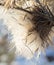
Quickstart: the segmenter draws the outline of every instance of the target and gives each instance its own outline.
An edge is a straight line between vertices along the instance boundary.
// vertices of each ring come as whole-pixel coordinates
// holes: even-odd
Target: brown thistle
[[[28,15],[28,18],[33,25],[33,28],[28,31],[31,32],[36,31],[36,34],[37,32],[39,36],[42,41],[42,45],[40,45],[44,47],[46,46],[44,45],[49,46],[49,43],[51,46],[52,42],[50,38],[50,35],[52,31],[52,29],[54,26],[54,16],[47,5],[45,6],[43,6],[42,4],[38,6],[34,6],[34,7],[32,11],[28,11],[28,10],[17,7],[15,8],[21,10],[30,14],[31,16],[30,18]]]
[[[33,24],[33,28],[28,31],[31,32],[36,31],[36,34],[37,32],[39,36],[42,41],[42,45],[44,48],[45,44],[43,43],[47,43],[46,46],[48,46],[50,41],[50,43],[52,43],[49,37],[51,32],[52,32],[52,28],[54,27],[54,16],[47,5],[45,5],[41,4],[38,0],[39,6],[34,6],[33,10],[31,11],[29,11],[25,9],[21,8],[17,6],[18,7],[13,6],[13,8],[23,11],[30,14],[31,16],[31,18],[29,18],[30,22]],[[12,6],[14,1],[15,4],[14,0],[8,0],[6,1],[4,6],[8,8]]]
[[[31,23],[33,24],[33,27],[29,32],[37,31],[35,32],[38,33],[39,36],[42,41],[42,46],[46,45],[43,43],[47,43],[46,46],[48,46],[50,42],[51,43],[52,43],[49,37],[51,32],[52,32],[52,28],[54,27],[54,16],[47,5],[41,4],[40,1],[38,1],[39,5],[40,6],[34,6],[33,10],[31,11],[29,11],[25,9],[18,7],[13,7],[16,9],[21,10],[30,14],[31,15],[31,19],[29,18]],[[9,2],[7,1],[6,3],[8,4],[10,2],[10,0],[9,1]],[[8,2],[8,3],[7,3],[7,2]]]
[[[42,42],[43,47],[45,42],[46,42],[48,47],[50,41],[51,44],[51,41],[49,37],[51,32],[52,32],[52,28],[54,27],[54,16],[50,10],[48,6],[47,7],[43,6],[35,6],[35,7],[32,12],[31,15],[32,17],[31,22],[34,26],[30,31],[30,32],[35,31],[37,32],[42,41]],[[49,42],[48,43],[48,41],[49,41]]]

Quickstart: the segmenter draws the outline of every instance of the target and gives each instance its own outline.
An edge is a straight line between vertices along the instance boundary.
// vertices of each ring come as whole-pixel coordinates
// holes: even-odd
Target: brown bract
[[[30,29],[30,32],[36,31],[36,34],[37,32],[42,41],[42,46],[44,47],[46,46],[44,45],[49,46],[49,44],[52,44],[51,40],[52,40],[50,37],[51,33],[53,32],[52,28],[54,27],[54,16],[47,5],[45,6],[43,6],[42,4],[39,6],[35,6],[33,10],[34,11],[30,11],[32,12],[30,13],[32,18],[30,20],[33,25],[33,27],[34,28]]]

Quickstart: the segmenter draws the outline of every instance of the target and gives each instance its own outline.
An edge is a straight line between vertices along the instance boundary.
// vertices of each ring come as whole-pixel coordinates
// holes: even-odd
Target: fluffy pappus
[[[17,53],[19,49],[20,53],[21,51],[21,54],[23,54],[27,57],[28,54],[30,56],[33,55],[32,53],[31,55],[31,50],[32,52],[33,53],[36,51],[40,50],[41,51],[42,46],[43,48],[44,49],[53,43],[52,42],[51,39],[52,41],[51,35],[53,31],[54,23],[54,16],[52,12],[51,12],[49,7],[48,6],[48,5],[41,4],[39,1],[39,5],[35,6],[37,5],[35,5],[31,7],[25,8],[23,10],[23,8],[18,6],[15,4],[15,0],[9,0],[5,1],[5,3],[2,7],[2,5],[1,3],[0,11],[3,10],[3,12],[5,7],[5,11],[7,7],[7,11],[4,13],[5,12],[0,13],[0,15],[3,14],[1,18],[3,18],[5,21],[4,22],[8,28],[9,31],[10,29],[13,36],[13,42],[14,42],[17,49]],[[30,44],[26,45],[28,41],[28,44],[30,41]],[[29,51],[27,55],[26,52],[28,51]],[[30,24],[31,22],[32,26]],[[23,49],[23,51],[20,50]],[[32,10],[29,9],[31,8]],[[33,36],[34,33],[34,38]],[[29,42],[28,40],[29,38]],[[35,39],[35,43],[34,41]],[[22,47],[21,45],[22,43]],[[34,47],[33,45],[34,43]]]
[[[49,44],[52,44],[52,43],[49,36],[50,36],[50,34],[53,32],[52,29],[54,27],[54,16],[50,10],[48,6],[45,7],[45,6],[35,6],[35,8],[33,9],[33,11],[30,13],[32,17],[32,19],[30,19],[31,23],[33,24],[33,28],[30,30],[30,32],[36,31],[36,33],[38,33],[38,34],[42,41],[42,46],[45,47],[45,44],[46,44],[46,46],[49,46]],[[47,43],[47,44],[46,43]]]

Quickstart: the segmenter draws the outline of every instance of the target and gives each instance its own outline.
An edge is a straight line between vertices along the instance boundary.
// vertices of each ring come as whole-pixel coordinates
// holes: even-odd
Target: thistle
[[[17,35],[20,35],[18,33],[16,34],[13,31],[16,31],[17,30],[17,32],[20,32],[20,31],[18,31],[19,28],[18,29],[19,25],[16,26],[15,28],[16,22],[18,23],[19,22],[19,20],[22,21],[21,23],[23,22],[23,24],[25,24],[27,20],[29,20],[28,25],[30,21],[31,24],[32,24],[32,28],[29,29],[29,30],[26,28],[26,25],[25,25],[26,30],[28,30],[28,33],[29,33],[28,37],[30,35],[30,33],[35,32],[35,34],[34,34],[36,36],[37,33],[37,38],[39,39],[37,40],[36,37],[35,38],[34,40],[33,39],[31,43],[35,40],[35,43],[32,43],[37,45],[35,48],[36,51],[38,51],[40,49],[40,47],[42,48],[43,47],[44,50],[47,47],[52,44],[52,41],[51,40],[52,40],[51,35],[53,33],[53,27],[54,27],[54,16],[53,13],[50,11],[50,9],[47,4],[45,6],[44,4],[40,3],[40,1],[38,1],[38,3],[39,5],[35,5],[33,7],[31,7],[32,8],[32,10],[29,9],[24,9],[21,7],[17,5],[16,5],[16,1],[15,0],[5,0],[5,3],[4,3],[3,7],[7,8],[9,10],[9,12],[8,11],[7,12],[10,18],[12,18],[9,20],[9,18],[7,18],[8,20],[12,22],[11,26],[12,28],[11,28],[11,31],[12,31],[14,38],[16,42],[15,36],[17,38],[17,43],[15,43],[18,51],[18,47],[20,47],[18,46],[19,42],[18,39],[19,39]],[[23,18],[24,17],[24,13],[26,14],[26,18],[28,19],[25,21],[25,19],[24,20],[21,20],[18,17]],[[18,15],[20,11],[21,12],[22,10],[23,14],[22,17]],[[10,23],[9,22],[5,22],[5,23],[8,23],[8,28],[10,26]],[[18,13],[14,15],[9,13],[10,13]],[[12,24],[14,24],[14,26],[12,27]],[[14,16],[17,15],[18,17]],[[13,12],[10,11],[13,10]],[[14,20],[14,21],[11,21],[11,20]],[[27,47],[30,47],[29,45]],[[9,10],[9,8],[11,9]],[[7,15],[5,15],[7,17]],[[22,42],[22,44],[24,43]],[[23,49],[25,48],[23,47]],[[23,51],[25,51],[24,49]],[[2,5],[2,2],[1,5]],[[19,10],[21,10],[19,11]],[[30,14],[28,15],[28,14]],[[14,27],[14,29],[13,28]],[[14,29],[16,29],[14,30]],[[20,29],[20,30],[22,30]],[[24,32],[23,33],[24,34]],[[26,48],[26,49],[28,49]],[[29,7],[30,8],[30,7]],[[10,13],[9,12],[10,12]],[[9,14],[10,14],[10,15]],[[21,14],[20,14],[21,15]],[[12,16],[11,15],[12,15]],[[13,17],[12,17],[13,16]],[[6,20],[6,19],[5,19]],[[15,20],[14,19],[15,19]],[[24,22],[25,21],[25,22]],[[6,24],[7,25],[7,24]],[[26,32],[27,33],[27,32]],[[52,35],[53,36],[53,35]],[[26,37],[27,37],[27,36]],[[27,39],[27,38],[26,38]],[[31,39],[30,40],[31,40]],[[22,40],[21,40],[22,41]],[[40,40],[41,40],[41,41]],[[40,41],[40,42],[39,41]],[[37,43],[37,44],[36,43]],[[35,46],[35,45],[34,45]],[[34,47],[33,47],[34,48]],[[34,52],[35,52],[35,51]]]
[[[42,4],[39,6],[35,6],[33,10],[32,12],[31,10],[31,14],[30,12],[32,19],[30,19],[31,23],[33,24],[33,28],[29,30],[31,31],[30,32],[36,31],[34,32],[38,33],[39,36],[42,41],[42,42],[41,46],[45,47],[47,47],[52,44],[52,40],[51,42],[52,39],[50,39],[50,36],[53,31],[53,29],[52,29],[54,26],[54,16],[47,5],[45,6],[42,5]],[[46,45],[47,46],[45,46],[45,45]]]

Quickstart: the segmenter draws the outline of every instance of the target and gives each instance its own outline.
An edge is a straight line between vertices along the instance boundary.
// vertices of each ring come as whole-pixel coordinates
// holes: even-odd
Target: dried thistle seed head
[[[39,36],[42,41],[42,46],[44,46],[46,44],[47,47],[49,45],[49,42],[51,43],[51,41],[49,37],[51,32],[52,32],[52,29],[54,27],[54,15],[51,13],[50,9],[48,7],[46,8],[46,7],[41,7],[41,6],[38,6],[34,8],[34,10],[32,12],[31,16],[32,16],[31,22],[33,24],[33,27],[32,30],[30,30],[31,33],[32,31],[36,31],[36,33],[38,33]],[[44,43],[45,43],[45,44]],[[46,43],[47,43],[47,44]]]

